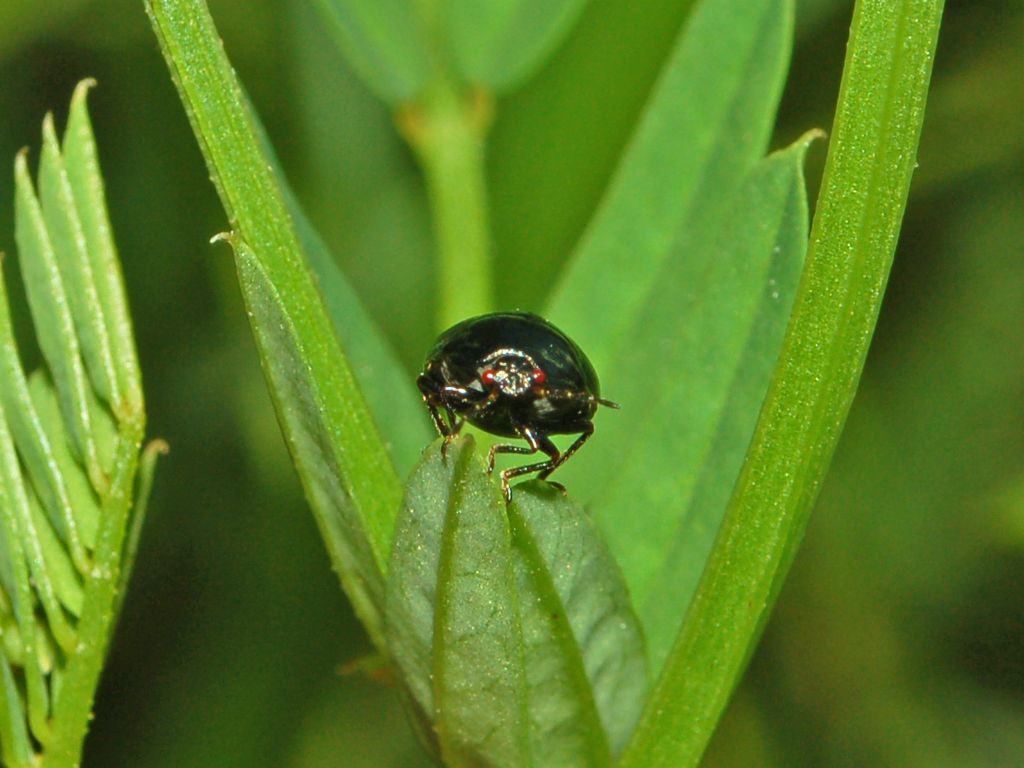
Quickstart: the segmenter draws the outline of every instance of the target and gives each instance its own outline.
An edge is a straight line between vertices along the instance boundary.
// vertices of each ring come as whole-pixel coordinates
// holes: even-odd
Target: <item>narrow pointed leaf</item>
[[[83,358],[95,390],[108,404],[120,401],[119,384],[113,361],[113,351],[102,312],[96,279],[88,251],[84,228],[75,203],[74,195],[50,114],[43,123],[43,144],[39,173],[39,194],[43,216],[55,252],[55,256],[66,291]]]
[[[32,765],[34,758],[28,732],[23,704],[10,665],[5,657],[0,653],[0,685],[2,685],[2,704],[0,704],[0,742],[4,764],[16,768]]]
[[[346,458],[340,453],[358,449],[339,446],[334,426],[324,414],[341,412],[345,406],[342,385],[333,380],[333,374],[304,337],[298,320],[290,313],[289,301],[269,278],[265,268],[244,240],[230,238],[235,252],[240,286],[249,314],[254,317],[253,330],[264,369],[288,445],[312,506],[320,511],[317,517],[321,532],[335,567],[357,612],[372,633],[379,633],[384,594],[383,572],[385,564],[380,559],[391,535],[389,530],[366,528],[376,519],[360,519],[350,484],[345,484]]]
[[[16,349],[4,284],[0,280],[0,396],[6,412],[11,433],[27,472],[47,514],[60,531],[79,570],[85,572],[89,566],[89,559],[78,526],[65,479],[59,470],[54,450],[34,406]]]
[[[51,586],[54,598],[72,619],[81,613],[83,598],[82,584],[78,573],[69,557],[67,552],[51,526],[35,495],[29,495],[31,522],[38,541],[39,552],[42,558],[42,565],[40,569]]]
[[[20,255],[20,263],[40,348],[51,372],[73,443],[87,470],[94,487],[102,493],[109,480],[101,467],[95,437],[92,432],[91,413],[86,393],[89,387],[69,306],[69,301],[50,236],[28,172],[26,159],[23,152],[16,160],[16,191],[15,236]]]
[[[98,500],[80,464],[76,462],[68,447],[68,439],[61,417],[57,397],[49,380],[43,372],[37,370],[30,378],[28,384],[29,394],[41,427],[46,436],[50,451],[49,457],[63,482],[77,531],[84,545],[91,550],[95,545],[100,510]],[[62,520],[50,510],[52,525],[63,534]],[[115,440],[115,433],[101,435],[111,446]],[[68,542],[65,533],[63,537],[66,546]]]
[[[86,104],[88,90],[95,84],[93,80],[83,80],[76,88],[73,95],[62,147],[67,174],[84,237],[94,279],[105,332],[108,338],[115,370],[111,406],[118,418],[127,419],[143,411],[143,400],[135,345],[121,270],[108,213],[96,145]]]
[[[6,419],[4,405],[0,401],[0,544],[3,548],[5,588],[19,632],[19,640],[27,701],[23,701],[11,677],[6,653],[0,662],[3,666],[3,731],[1,735],[5,761],[12,756],[23,757],[27,739],[26,712],[32,712],[31,721],[45,720],[48,713],[42,669],[36,662],[37,632],[29,574],[21,534],[22,520],[28,516],[28,501],[13,442]],[[7,316],[6,296],[0,279],[0,316]]]
[[[93,206],[102,204],[102,183],[83,152],[74,161],[76,178],[88,188],[77,200],[69,160],[62,155],[50,117],[44,123],[37,199],[23,153],[16,159],[16,231],[23,277],[46,368],[26,379],[15,344],[4,286],[0,280],[0,488],[3,606],[5,685],[0,722],[6,757],[20,765],[78,765],[91,712],[93,697],[113,625],[123,541],[145,418],[130,326],[107,301],[125,305],[119,267],[95,256],[87,229],[98,221]],[[115,351],[127,357],[116,362],[112,321],[127,342]],[[25,724],[30,734],[28,763],[24,762]]]
[[[28,487],[24,499],[16,499],[18,504],[15,510],[18,520],[18,534],[24,548],[24,555],[27,560],[33,588],[46,620],[48,628],[57,644],[64,653],[71,653],[77,645],[77,636],[71,621],[71,615],[66,613],[61,603],[57,583],[62,581],[61,588],[67,588],[67,573],[63,566],[60,555],[54,551],[59,545],[52,531],[51,524],[39,510],[39,502]],[[80,599],[72,598],[80,606]]]
[[[399,476],[406,477],[420,457],[423,447],[436,436],[414,383],[415,379],[399,361],[389,343],[364,306],[322,238],[309,219],[286,178],[275,152],[250,100],[246,98],[245,103],[263,151],[269,160],[310,267],[315,275],[334,328],[349,358],[355,378],[359,383]]]
[[[733,381],[755,379],[753,371],[738,369],[739,362],[764,368],[775,360],[803,249],[772,254],[773,242],[754,256],[729,234],[734,227],[771,228],[771,223],[748,221],[748,211],[735,199],[766,149],[783,83],[791,45],[792,7],[791,0],[701,0],[684,29],[609,190],[552,300],[550,315],[586,349],[602,379],[602,394],[621,404],[621,412],[602,411],[597,418],[598,438],[586,446],[586,459],[570,463],[561,471],[567,487],[581,489],[622,568],[645,625],[657,612],[662,626],[651,627],[652,660],[658,669],[695,581],[673,585],[681,604],[666,609],[657,590],[661,576],[672,551],[685,538],[706,543],[714,535],[724,507],[692,510],[693,494],[719,434]],[[773,311],[769,325],[774,329],[751,360],[743,355],[766,300]],[[768,382],[763,375],[741,406],[751,425]],[[680,553],[677,560],[700,572],[700,547]],[[750,436],[736,435],[727,450],[742,453]],[[732,479],[720,474],[717,479],[731,489]]]

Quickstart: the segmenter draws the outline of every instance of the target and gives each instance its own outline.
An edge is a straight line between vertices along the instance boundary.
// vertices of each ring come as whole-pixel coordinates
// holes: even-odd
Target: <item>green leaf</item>
[[[529,766],[522,638],[509,531],[500,492],[487,476],[470,437],[451,443],[444,459],[436,442],[412,475],[396,531],[388,588],[387,621],[389,647],[413,700],[432,718],[445,761],[452,766]]]
[[[420,4],[412,0],[317,0],[316,4],[330,24],[330,28],[339,46],[355,68],[380,98],[393,105],[412,99],[428,80],[431,73],[432,57],[420,10]]]
[[[85,465],[91,481],[98,492],[104,492],[109,480],[101,464],[92,426],[93,411],[86,397],[89,387],[70,310],[68,297],[50,235],[28,171],[25,153],[20,153],[15,164],[16,191],[15,237],[19,249],[26,290],[41,350],[53,377],[58,394],[64,419],[68,424],[73,446]]]
[[[17,659],[11,660],[22,669],[25,681],[25,696],[28,702],[23,702],[12,680],[8,658],[10,654],[5,648],[0,661],[3,665],[4,685],[3,704],[0,708],[0,745],[6,762],[16,765],[28,765],[29,761],[24,759],[27,737],[27,719],[35,726],[45,722],[48,710],[43,668],[36,661],[36,623],[33,608],[33,596],[29,567],[24,551],[23,525],[30,515],[25,484],[20,470],[12,436],[8,427],[4,404],[0,399],[0,540],[3,563],[4,590],[8,609],[12,612],[4,617],[4,625],[12,618],[19,635],[20,665]],[[5,288],[0,279],[0,317],[7,316]],[[5,641],[11,633],[5,625]]]
[[[5,762],[20,766],[43,764],[57,768],[78,764],[99,677],[116,615],[116,604],[125,586],[120,567],[145,416],[130,324],[102,193],[102,185],[83,103],[85,83],[77,91],[68,145],[78,147],[71,155],[62,155],[51,118],[45,119],[37,198],[23,153],[16,159],[16,232],[23,278],[46,367],[26,379],[14,340],[5,287],[0,280],[0,583],[0,625],[3,629],[3,693],[0,697],[0,736]]]
[[[802,167],[812,134],[757,164],[734,200],[726,222],[705,248],[710,258],[702,273],[688,279],[678,305],[663,294],[679,294],[677,287],[660,292],[644,314],[645,326],[674,341],[671,345],[639,344],[625,352],[618,364],[631,371],[681,371],[657,386],[642,376],[628,383],[622,400],[632,404],[628,412],[606,419],[599,448],[586,458],[620,463],[613,478],[604,484],[599,510],[613,547],[631,578],[631,587],[645,627],[655,668],[659,668],[682,622],[682,614],[692,598],[746,452],[783,339],[806,250],[808,219]]]
[[[622,750],[641,712],[647,694],[648,676],[643,637],[619,568],[602,541],[598,531],[583,509],[549,484],[537,481],[519,485],[508,511],[512,533],[527,662],[533,754],[547,766],[604,765]]]
[[[393,107],[417,99],[432,81],[453,75],[465,82],[501,92],[515,86],[539,67],[572,26],[588,0],[443,0],[426,4],[409,0],[317,0],[316,5],[326,20],[340,49],[375,93]]]
[[[246,98],[246,105],[262,149],[268,157],[310,266],[315,275],[335,330],[350,360],[353,372],[364,393],[375,420],[387,442],[387,448],[399,475],[405,478],[419,459],[423,446],[436,436],[414,383],[414,379],[398,360],[387,340],[373,320],[305,212],[289,184],[264,128],[250,101]]]
[[[563,38],[582,12],[588,0],[448,0],[444,3],[445,27],[458,71],[466,81],[500,91],[509,90],[534,72]]]
[[[89,484],[81,465],[76,462],[68,447],[69,441],[62,421],[57,397],[52,385],[43,371],[35,371],[29,379],[28,390],[41,428],[46,436],[46,442],[51,450],[47,460],[53,463],[64,486],[70,511],[74,518],[75,528],[85,547],[91,549],[95,547],[100,510],[98,500]],[[50,521],[67,545],[68,541],[61,518],[54,514]],[[102,435],[102,439],[113,445],[117,433],[112,431]]]
[[[824,179],[812,229],[807,260],[784,344],[744,465],[688,616],[622,763],[622,768],[697,765],[755,644],[797,548],[853,398],[874,327],[901,222],[914,164],[942,8],[941,0],[860,1],[856,8]]]
[[[12,329],[5,288],[0,280],[0,399],[3,403],[10,429],[27,474],[52,523],[58,530],[79,570],[83,572],[88,570],[90,562],[78,525],[65,477],[60,472],[55,450],[32,401],[28,384],[21,366]]]
[[[34,757],[26,723],[21,698],[9,663],[5,656],[0,655],[0,673],[3,690],[2,696],[4,704],[0,708],[0,743],[4,764],[10,766],[27,766],[32,764]]]
[[[72,640],[65,640],[64,650],[71,650],[74,646],[67,644],[74,641],[74,635],[64,618],[65,609],[73,618],[79,616],[82,610],[83,592],[80,577],[69,557],[67,552],[51,526],[37,498],[32,493],[29,497],[31,514],[30,522],[36,539],[40,558],[38,572],[44,576],[48,586],[40,586],[40,592],[44,589],[52,590],[53,607],[48,611],[47,615],[56,638],[61,641],[61,633],[56,630],[58,625],[67,626],[65,637]],[[54,619],[59,612],[59,622]]]
[[[335,330],[348,354],[355,378],[359,382],[375,421],[387,443],[387,448],[399,476],[406,477],[420,456],[423,446],[436,436],[414,384],[415,379],[400,363],[383,335],[372,319],[320,236],[306,216],[280,172],[277,172],[285,198],[310,265],[316,276]]]
[[[388,585],[387,630],[393,657],[417,710],[432,719],[444,756],[455,765],[607,766],[623,746],[643,706],[647,683],[643,639],[620,574],[584,511],[544,483],[520,485],[507,511],[495,483],[489,479],[469,437],[453,442],[443,458],[438,443],[429,449],[408,483],[405,505],[398,519]]]
[[[378,562],[381,548],[390,542],[391,530],[368,529],[358,514],[358,508],[345,481],[345,457],[341,456],[332,425],[325,415],[342,407],[331,400],[340,393],[326,390],[334,382],[323,374],[323,367],[303,334],[303,329],[290,313],[289,301],[271,280],[265,268],[244,240],[233,237],[228,239],[235,251],[240,286],[250,316],[254,318],[253,330],[271,392],[292,454],[312,506],[320,512],[321,531],[333,562],[360,617],[375,631],[384,600],[383,568]]]
[[[586,446],[586,461],[572,462],[559,472],[569,488],[582,490],[623,570],[649,636],[655,669],[659,668],[685,608],[720,520],[767,385],[767,372],[776,360],[804,249],[803,229],[777,237],[793,162],[779,159],[755,172],[770,134],[788,60],[793,6],[789,0],[759,0],[755,4],[726,0],[702,0],[685,27],[608,193],[551,302],[550,316],[580,342],[602,377],[604,395],[620,403],[623,410],[598,416],[598,438]]]
[[[383,443],[339,345],[303,253],[268,156],[261,150],[258,132],[203,0],[154,0],[145,4],[235,234],[228,238],[235,247],[236,263],[278,418],[336,570],[371,636],[382,644],[380,613],[383,585],[395,514],[402,492]],[[349,552],[368,554],[355,562],[342,559]]]
[[[575,337],[610,385],[637,374],[631,371],[616,371],[614,362],[621,349],[653,335],[638,323],[650,297],[681,257],[698,274],[708,257],[688,244],[717,228],[742,180],[765,151],[787,67],[792,23],[792,0],[702,0],[688,20],[606,194],[549,303],[548,316]],[[617,396],[614,387],[606,390],[613,399]]]
[[[62,146],[65,167],[89,261],[89,272],[94,281],[103,331],[110,341],[96,345],[110,347],[114,372],[110,386],[111,398],[107,400],[116,416],[123,420],[143,411],[143,400],[140,376],[127,300],[123,287],[123,278],[107,210],[103,182],[86,100],[88,91],[96,82],[87,79],[79,83],[73,94]]]
[[[52,114],[48,114],[43,124],[43,145],[39,174],[39,194],[44,218],[60,268],[83,357],[96,391],[108,404],[120,400],[110,341],[105,325],[97,288],[88,254],[83,224],[78,215],[70,182],[54,129]]]

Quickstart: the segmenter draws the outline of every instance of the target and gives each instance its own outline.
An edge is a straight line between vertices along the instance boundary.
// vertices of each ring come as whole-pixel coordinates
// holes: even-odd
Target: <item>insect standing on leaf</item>
[[[493,471],[496,453],[532,454],[541,451],[549,459],[502,471],[501,480],[506,501],[511,501],[510,479],[537,471],[543,480],[573,455],[594,432],[592,418],[599,405],[618,408],[616,403],[600,398],[598,377],[588,359],[571,339],[544,319],[531,313],[509,312],[488,314],[463,321],[444,332],[431,349],[417,383],[437,430],[446,438],[445,445],[458,434],[465,421],[495,436],[524,438],[528,445],[495,444],[488,454],[488,473]],[[558,434],[580,435],[563,454],[548,436]]]

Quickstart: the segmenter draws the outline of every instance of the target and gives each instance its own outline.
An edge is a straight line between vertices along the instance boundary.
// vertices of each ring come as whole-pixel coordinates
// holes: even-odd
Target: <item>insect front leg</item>
[[[487,469],[488,474],[492,473],[494,469],[496,454],[500,453],[529,455],[534,453],[541,449],[536,433],[526,428],[519,430],[524,438],[530,446],[526,447],[512,444],[496,444],[492,445],[488,454]]]

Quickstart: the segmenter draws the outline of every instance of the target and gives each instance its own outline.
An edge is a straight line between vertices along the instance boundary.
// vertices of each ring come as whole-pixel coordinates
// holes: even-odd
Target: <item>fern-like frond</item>
[[[43,122],[43,143],[37,180],[34,185],[24,150],[15,160],[15,233],[21,273],[44,367],[26,376],[16,345],[5,287],[0,279],[0,636],[0,755],[7,766],[77,766],[98,679],[133,555],[156,456],[163,443],[141,452],[145,420],[140,376],[120,268],[112,235],[85,97],[93,82],[83,81],[75,91],[64,136],[58,139],[51,115]]]

